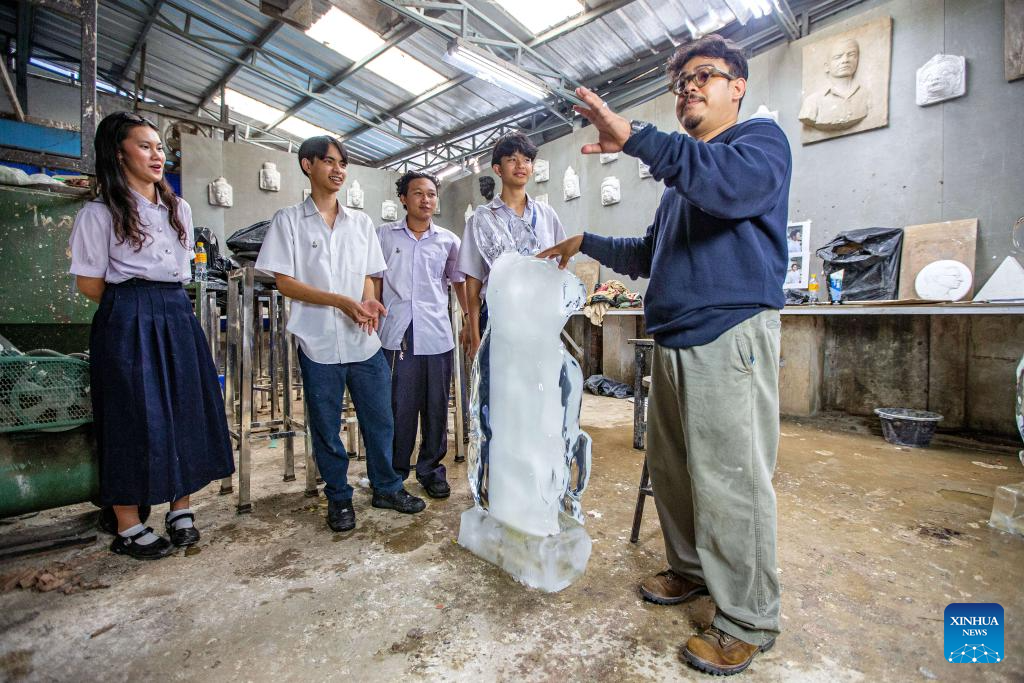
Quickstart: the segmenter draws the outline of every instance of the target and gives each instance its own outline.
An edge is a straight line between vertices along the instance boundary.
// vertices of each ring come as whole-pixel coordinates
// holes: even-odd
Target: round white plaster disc
[[[945,301],[957,301],[967,294],[971,287],[973,279],[969,267],[963,263],[955,260],[948,259],[934,261],[922,268],[915,281],[915,288],[918,298]]]

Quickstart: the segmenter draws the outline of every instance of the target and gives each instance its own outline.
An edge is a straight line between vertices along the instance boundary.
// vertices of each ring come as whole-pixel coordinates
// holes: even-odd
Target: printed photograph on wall
[[[786,276],[784,282],[783,289],[806,289],[808,283],[809,273],[809,254],[791,254],[787,268]]]
[[[888,99],[892,44],[892,17],[883,17],[843,32],[830,35],[805,45],[802,54],[802,89],[799,119],[802,124],[801,143],[807,144],[886,126],[888,122]]]
[[[790,255],[809,253],[810,221],[802,221],[800,222],[792,222],[787,225],[787,250]]]

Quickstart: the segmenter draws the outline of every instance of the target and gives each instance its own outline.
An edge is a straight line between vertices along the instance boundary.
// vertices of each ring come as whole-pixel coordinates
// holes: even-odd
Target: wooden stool
[[[641,478],[638,489],[638,493],[630,539],[630,543],[638,543],[639,534],[645,502],[645,498],[648,496],[654,497],[654,493],[651,487],[646,455],[645,455]],[[649,392],[651,380],[650,375],[642,378],[642,382],[644,399],[636,398],[637,404],[643,408],[642,403],[646,401],[646,397]],[[646,420],[644,422],[646,426]]]

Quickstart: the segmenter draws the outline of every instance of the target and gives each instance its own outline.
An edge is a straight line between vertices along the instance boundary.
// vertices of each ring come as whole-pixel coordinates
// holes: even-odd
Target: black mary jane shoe
[[[158,536],[156,541],[145,545],[140,545],[135,541],[154,530],[148,527],[143,530],[127,538],[117,533],[109,549],[116,554],[123,554],[139,560],[154,560],[164,558],[174,550],[174,546],[165,538]]]
[[[172,544],[177,547],[185,547],[193,545],[200,540],[200,532],[194,526],[180,529],[176,529],[172,523],[167,522],[165,517],[165,529]],[[193,513],[188,513],[179,516],[174,520],[188,518],[195,522],[195,516]]]

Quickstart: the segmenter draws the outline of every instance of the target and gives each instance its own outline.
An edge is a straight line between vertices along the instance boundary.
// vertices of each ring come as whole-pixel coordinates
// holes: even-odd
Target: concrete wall
[[[259,221],[270,219],[277,209],[301,202],[304,190],[309,188],[308,180],[301,172],[296,154],[259,147],[253,144],[216,140],[200,136],[184,135],[182,139],[182,196],[192,205],[194,225],[208,227],[223,240],[232,233]],[[395,198],[395,183],[400,175],[394,172],[354,165],[350,165],[347,179],[340,195],[344,203],[346,189],[357,179],[364,193],[364,208],[375,224],[381,224],[380,211],[382,200]],[[207,185],[219,176],[224,176],[233,187],[233,206],[229,208],[209,205]],[[275,162],[281,175],[281,191],[271,192],[259,188],[259,171],[264,161]]]

